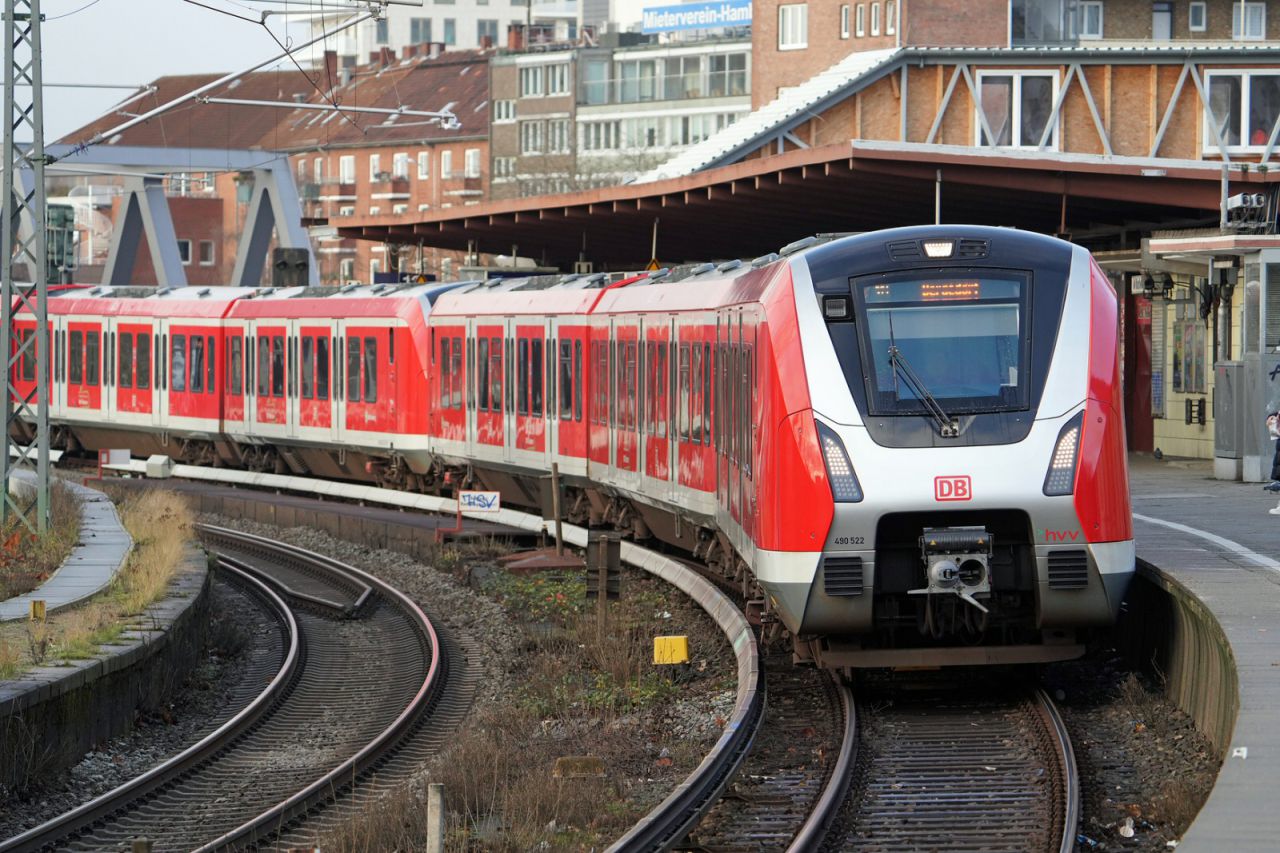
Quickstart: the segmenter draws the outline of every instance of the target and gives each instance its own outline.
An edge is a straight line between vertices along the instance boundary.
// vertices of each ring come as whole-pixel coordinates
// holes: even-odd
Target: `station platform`
[[[1178,851],[1273,851],[1280,847],[1280,812],[1276,808],[1276,791],[1280,786],[1280,515],[1268,514],[1280,499],[1257,484],[1214,480],[1212,460],[1156,460],[1146,455],[1130,455],[1130,480],[1138,557],[1184,586],[1211,611],[1228,639],[1239,682],[1239,711],[1221,771],[1210,797],[1179,846]]]
[[[122,525],[113,503],[100,491],[69,481],[64,481],[81,500],[80,540],[62,566],[40,586],[31,592],[0,601],[0,623],[29,618],[31,601],[43,600],[49,613],[75,605],[105,589],[125,563],[132,547],[132,539]],[[32,476],[25,472],[16,472],[20,480]]]

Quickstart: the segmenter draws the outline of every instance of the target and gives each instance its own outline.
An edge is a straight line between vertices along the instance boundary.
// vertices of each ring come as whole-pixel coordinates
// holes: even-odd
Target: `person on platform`
[[[1279,406],[1273,404],[1266,418],[1266,423],[1269,435],[1276,443],[1270,475],[1272,482],[1265,486],[1264,489],[1271,492],[1280,492],[1280,415]],[[1269,511],[1271,515],[1280,515],[1280,503]]]

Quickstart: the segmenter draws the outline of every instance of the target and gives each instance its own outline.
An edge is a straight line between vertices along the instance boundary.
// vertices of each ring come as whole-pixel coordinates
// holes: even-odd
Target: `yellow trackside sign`
[[[688,644],[688,636],[656,636],[654,640],[654,665],[666,665],[683,664],[689,662]]]

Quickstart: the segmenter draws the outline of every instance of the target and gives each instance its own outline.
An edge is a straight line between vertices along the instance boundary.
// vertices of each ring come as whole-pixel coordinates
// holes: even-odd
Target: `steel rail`
[[[839,755],[819,800],[788,848],[788,853],[816,853],[825,839],[827,831],[843,804],[852,781],[853,771],[856,764],[858,740],[857,710],[852,689],[848,683],[838,676],[832,674],[844,713],[845,727]]]
[[[1064,722],[1055,704],[1043,689],[1037,689],[1036,693],[1042,713],[1047,719],[1049,729],[1053,733],[1058,750],[1064,803],[1063,826],[1058,853],[1071,853],[1075,850],[1077,833],[1082,807],[1078,770],[1071,741]]]
[[[48,848],[82,827],[96,823],[120,809],[124,803],[138,800],[198,766],[258,722],[285,694],[297,675],[303,658],[299,627],[290,608],[271,588],[257,578],[234,567],[219,563],[275,614],[287,633],[288,647],[280,669],[264,689],[251,703],[214,731],[192,746],[148,771],[84,804],[23,833],[0,842],[2,853],[22,853]]]
[[[358,752],[293,796],[267,809],[241,826],[198,848],[197,853],[235,847],[271,837],[319,804],[330,800],[354,784],[357,779],[397,745],[438,702],[448,675],[438,636],[434,626],[418,605],[402,592],[368,573],[319,554],[281,543],[271,543],[283,552],[314,556],[325,563],[341,566],[342,570],[393,601],[412,617],[422,631],[430,653],[430,666],[415,696],[394,721]],[[249,534],[235,534],[261,542],[272,542]],[[366,593],[360,596],[360,602],[368,598]]]

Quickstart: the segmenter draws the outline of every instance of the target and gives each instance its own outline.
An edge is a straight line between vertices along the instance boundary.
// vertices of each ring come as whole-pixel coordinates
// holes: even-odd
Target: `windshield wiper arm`
[[[941,437],[956,437],[959,433],[959,424],[945,412],[896,345],[891,341],[889,352],[889,358],[896,382],[900,375],[907,387],[923,404],[927,413],[937,424]]]

